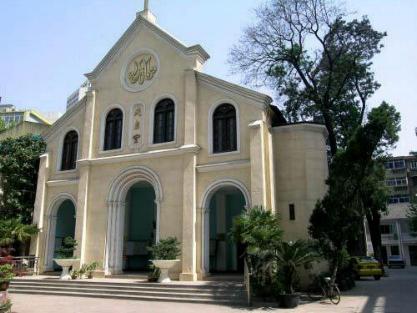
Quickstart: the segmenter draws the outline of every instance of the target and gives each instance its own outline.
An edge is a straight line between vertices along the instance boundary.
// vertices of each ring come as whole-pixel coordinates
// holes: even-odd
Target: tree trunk
[[[370,210],[372,211],[368,213],[367,212],[366,217],[369,228],[371,240],[374,252],[374,257],[378,260],[382,262],[382,242],[380,228],[380,224],[381,216],[379,212],[379,211]]]

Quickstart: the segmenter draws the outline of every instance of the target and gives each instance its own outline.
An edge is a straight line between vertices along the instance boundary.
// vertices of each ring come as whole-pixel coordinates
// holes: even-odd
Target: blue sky
[[[75,0],[67,1],[45,0],[0,0],[0,94],[3,98],[2,103],[12,103],[21,108],[34,108],[42,112],[56,111],[65,112],[66,97],[84,81],[83,74],[92,70],[134,19],[136,11],[142,10],[143,0]],[[347,0],[346,5],[349,10],[368,15],[376,29],[388,32],[384,50],[375,60],[374,67],[377,78],[383,85],[371,101],[371,105],[378,105],[383,99],[395,105],[402,114],[402,129],[400,141],[394,155],[407,154],[412,149],[417,150],[417,138],[414,133],[414,127],[417,127],[417,108],[415,92],[417,88],[417,0]],[[200,43],[212,56],[206,66],[205,72],[236,83],[240,83],[240,76],[231,76],[229,67],[226,61],[231,47],[239,38],[245,26],[249,24],[253,18],[253,9],[263,1],[247,0],[150,0],[151,9],[158,18],[158,24],[186,44]]]

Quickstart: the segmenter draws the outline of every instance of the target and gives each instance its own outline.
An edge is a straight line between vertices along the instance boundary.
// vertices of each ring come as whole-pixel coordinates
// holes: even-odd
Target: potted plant
[[[13,270],[13,266],[10,264],[3,264],[5,265],[0,265],[0,291],[6,291],[9,287],[10,282],[13,278],[14,277]]]
[[[284,292],[280,297],[281,306],[285,308],[293,308],[298,306],[299,300],[299,295],[295,293],[295,285],[299,277],[298,273],[298,269],[303,266],[306,268],[317,258],[316,254],[308,243],[302,240],[299,240],[294,242],[282,242],[276,247],[274,252],[275,260],[279,269],[278,274],[282,281]]]
[[[72,238],[71,236],[64,238],[62,245],[59,249],[56,250],[57,257],[54,260],[58,265],[62,267],[62,272],[60,278],[62,280],[71,280],[72,278],[69,272],[69,269],[74,267],[79,264],[80,260],[73,257],[73,255],[77,245],[77,241]]]
[[[99,266],[99,262],[96,262],[96,261],[89,264],[84,264],[79,271],[79,274],[80,278],[85,278],[92,279],[93,277],[93,273]]]
[[[158,243],[147,249],[151,252],[152,258],[152,262],[154,266],[160,270],[160,274],[158,279],[158,283],[166,283],[171,281],[169,277],[169,271],[174,265],[180,261],[177,259],[181,252],[179,246],[180,245],[177,239],[173,237],[169,237],[169,238],[162,240]]]

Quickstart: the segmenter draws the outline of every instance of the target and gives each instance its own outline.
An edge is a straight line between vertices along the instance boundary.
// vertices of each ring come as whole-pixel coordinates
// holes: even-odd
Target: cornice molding
[[[221,171],[229,170],[246,168],[250,167],[250,160],[246,159],[244,160],[235,160],[226,162],[216,163],[197,165],[196,168],[198,172],[203,173]]]
[[[304,131],[315,132],[323,134],[323,136],[327,137],[328,136],[328,132],[325,126],[321,124],[317,124],[311,123],[305,122],[307,123],[301,123],[291,124],[274,127],[272,128],[273,132],[277,133],[281,132],[300,131]]]
[[[265,107],[270,105],[273,101],[271,97],[265,94],[252,90],[248,88],[237,85],[215,77],[195,70],[196,76],[198,81],[207,85],[218,88],[223,90],[228,91],[234,94],[237,94],[243,97],[248,98],[256,102],[260,108],[265,109]]]
[[[185,145],[178,148],[166,149],[150,151],[142,153],[138,153],[123,155],[112,156],[92,159],[83,159],[77,161],[77,165],[81,166],[85,166],[95,164],[106,164],[122,162],[128,162],[146,159],[153,158],[158,158],[174,156],[186,154],[190,153],[197,154],[201,148],[197,145]]]
[[[86,77],[90,80],[96,79],[105,67],[110,64],[112,60],[125,45],[129,40],[134,33],[140,26],[144,26],[155,33],[161,38],[165,40],[175,48],[181,52],[186,56],[196,56],[205,62],[210,58],[209,54],[203,49],[201,45],[195,45],[188,47],[164,30],[156,25],[150,22],[139,14],[136,18],[125,32],[104,57],[95,68],[92,72],[85,74]]]

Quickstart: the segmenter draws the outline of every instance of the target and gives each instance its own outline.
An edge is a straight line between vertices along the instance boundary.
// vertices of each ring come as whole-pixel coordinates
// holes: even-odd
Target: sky
[[[135,18],[135,13],[143,9],[143,0],[69,0],[65,1],[49,0],[0,0],[0,95],[3,99],[1,103],[10,103],[19,108],[31,108],[43,112],[65,112],[66,99],[86,78],[82,75],[91,71],[119,38]],[[385,47],[380,55],[375,58],[374,67],[377,80],[383,85],[370,101],[372,107],[384,100],[396,106],[402,116],[402,129],[397,147],[393,152],[394,155],[407,155],[410,150],[417,150],[417,139],[414,129],[417,125],[417,0],[348,0],[344,2],[348,10],[358,15],[368,15],[375,29],[388,32],[388,36],[384,41]],[[150,0],[150,8],[157,17],[157,24],[188,45],[200,43],[211,56],[204,70],[207,73],[232,82],[241,84],[242,76],[232,75],[227,61],[230,49],[239,39],[245,27],[254,21],[254,9],[264,0]],[[274,91],[268,91],[273,98]]]

